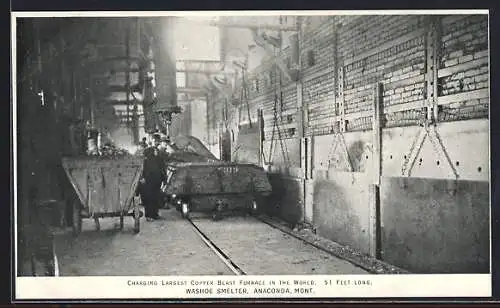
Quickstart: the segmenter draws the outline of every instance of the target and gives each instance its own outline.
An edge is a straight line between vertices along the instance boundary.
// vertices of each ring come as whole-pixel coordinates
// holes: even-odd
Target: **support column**
[[[130,128],[130,73],[130,34],[131,30],[130,23],[127,22],[127,24],[125,28],[125,48],[126,56],[125,54],[126,60],[126,69],[125,73],[126,79],[126,100],[127,110],[126,114],[127,118],[126,120],[127,130],[131,129]]]
[[[437,102],[438,90],[438,71],[439,61],[438,63],[439,51],[440,31],[439,20],[437,16],[430,16],[427,23],[428,27],[426,41],[426,64],[427,73],[425,77],[427,86],[427,119],[430,121],[437,121],[438,117],[438,106]]]
[[[346,131],[347,125],[345,118],[345,110],[344,105],[345,101],[344,96],[344,70],[343,63],[339,61],[340,62],[338,66],[337,73],[337,82],[338,82],[337,86],[338,92],[338,109],[337,118],[338,116],[339,129],[340,133],[344,133]]]
[[[297,17],[296,28],[298,29],[296,41],[297,46],[295,47],[296,59],[294,59],[298,68],[298,73],[296,85],[298,130],[298,138],[300,142],[300,157],[301,179],[300,179],[302,190],[302,198],[301,202],[303,207],[302,220],[308,223],[312,223],[313,219],[313,203],[312,194],[310,194],[309,183],[310,176],[311,146],[311,138],[305,135],[309,125],[308,112],[308,104],[303,99],[303,83],[300,74],[302,65],[300,56],[301,52],[301,39],[302,41],[301,24],[302,20],[300,16]]]
[[[263,166],[264,162],[263,155],[264,155],[263,148],[264,134],[263,127],[264,129],[263,113],[262,109],[258,109],[258,120],[257,124],[258,128],[259,151],[259,158],[258,160],[259,166]]]
[[[370,255],[378,259],[381,259],[381,221],[380,196],[381,158],[382,160],[381,149],[381,126],[382,106],[383,88],[381,83],[377,83],[374,87],[373,98],[373,139],[372,172],[372,182],[370,186]]]

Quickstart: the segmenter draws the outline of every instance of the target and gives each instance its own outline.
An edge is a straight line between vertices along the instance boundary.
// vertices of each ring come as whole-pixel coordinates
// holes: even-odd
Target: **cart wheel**
[[[139,208],[140,207],[136,204],[135,203],[134,210],[134,233],[136,234],[140,232],[140,220],[141,214]]]
[[[45,267],[45,276],[56,276],[56,270],[55,265],[53,261],[50,261],[46,263],[44,267]]]
[[[222,202],[218,202],[212,214],[212,219],[215,221],[217,221],[221,219],[222,217],[221,215],[224,209],[224,204]]]
[[[212,219],[213,221],[217,221],[221,219],[221,216],[219,212],[215,211],[212,214]]]
[[[81,210],[77,202],[74,202],[73,205],[72,222],[72,226],[73,234],[75,235],[79,235],[82,229],[82,221]]]
[[[95,230],[98,231],[100,231],[100,224],[99,219],[98,217],[94,217],[95,226]]]
[[[181,211],[182,217],[187,219],[189,218],[190,208],[189,204],[187,202],[183,202],[181,205]]]
[[[32,255],[30,259],[31,271],[31,273],[33,277],[37,276],[36,265],[36,261],[34,256]]]
[[[121,231],[122,230],[124,229],[124,215],[125,214],[121,213],[120,218],[120,223],[119,227]]]

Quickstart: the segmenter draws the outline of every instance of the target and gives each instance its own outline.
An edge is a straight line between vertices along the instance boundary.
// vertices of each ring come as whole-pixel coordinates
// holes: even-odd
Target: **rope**
[[[243,70],[242,75],[242,97],[245,99],[245,103],[247,108],[247,112],[249,123],[250,129],[252,126],[252,124],[250,112],[250,108],[248,96],[248,92],[247,85],[245,79],[245,74]]]
[[[272,162],[272,154],[274,150],[274,139],[276,127],[276,119],[275,121],[274,119],[275,123],[273,124],[273,128],[272,132],[271,141],[269,152],[269,154],[268,163]],[[276,114],[276,108],[277,94],[275,94],[275,96],[273,108],[273,113]],[[274,118],[275,120],[276,116],[274,116]]]
[[[273,113],[274,121],[271,142],[269,155],[269,159],[268,163],[272,161],[272,156],[274,148],[275,136],[275,132],[277,132],[280,143],[281,152],[285,163],[288,168],[289,166],[289,161],[290,161],[287,148],[282,137],[281,130],[279,127],[278,118],[278,89],[276,89],[274,102],[273,109]],[[282,81],[278,70],[279,82],[280,87],[279,92],[281,98],[280,102],[282,102],[282,97],[283,93],[281,89]]]
[[[275,120],[275,124],[276,124],[278,128],[278,132],[280,140],[280,144],[282,152],[283,158],[288,168],[289,164],[289,159],[288,150],[284,141],[281,135],[281,131],[278,125],[277,112],[275,114],[276,119]],[[279,82],[280,98],[279,103],[280,101],[280,115],[282,118],[283,102],[282,79],[279,69],[280,68],[276,68],[277,73],[279,77]]]

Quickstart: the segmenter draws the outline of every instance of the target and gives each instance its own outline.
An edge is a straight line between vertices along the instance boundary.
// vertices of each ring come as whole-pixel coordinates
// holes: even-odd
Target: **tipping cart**
[[[94,219],[96,230],[100,230],[99,218],[114,217],[120,217],[120,229],[124,229],[124,216],[130,216],[134,218],[134,233],[140,232],[140,218],[142,214],[139,209],[139,205],[135,202],[134,197],[141,175],[143,166],[141,157],[89,157],[69,157],[63,158],[62,164],[67,175],[79,199],[74,202],[73,207],[72,227],[75,234],[80,234],[82,226],[82,218],[89,218]]]

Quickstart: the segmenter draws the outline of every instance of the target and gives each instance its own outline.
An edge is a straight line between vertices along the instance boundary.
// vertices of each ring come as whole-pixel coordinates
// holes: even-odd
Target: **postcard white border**
[[[308,276],[187,276],[165,277],[25,277],[17,277],[16,299],[93,299],[122,298],[145,299],[151,298],[160,299],[197,299],[208,298],[212,299],[249,298],[267,299],[274,298],[377,298],[392,297],[396,298],[455,297],[491,297],[491,276],[487,274],[453,275],[443,275],[432,274],[428,275],[353,275],[331,276],[322,275]],[[308,285],[297,285],[294,281],[308,281]],[[198,290],[199,294],[188,294],[189,290]]]

